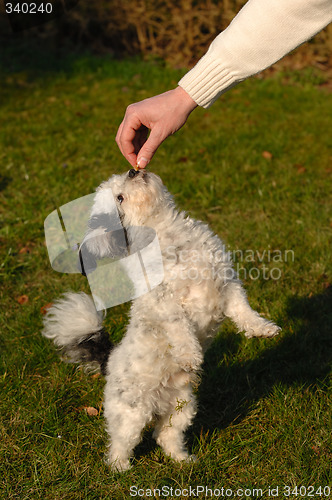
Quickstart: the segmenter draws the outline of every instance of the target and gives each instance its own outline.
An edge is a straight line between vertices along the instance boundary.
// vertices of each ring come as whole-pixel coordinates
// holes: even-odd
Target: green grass
[[[205,370],[198,392],[199,411],[188,437],[189,448],[200,458],[195,465],[178,465],[167,459],[155,445],[149,427],[136,451],[133,469],[121,476],[111,473],[103,461],[106,442],[102,413],[103,381],[60,361],[53,347],[40,333],[42,326],[41,308],[68,289],[87,290],[87,282],[82,276],[56,273],[50,266],[44,241],[43,223],[48,214],[56,207],[92,192],[101,181],[128,168],[113,139],[128,104],[173,87],[183,72],[172,70],[157,61],[123,60],[75,54],[57,57],[42,50],[18,51],[8,48],[1,69],[0,186],[1,216],[0,243],[1,317],[1,472],[2,499],[129,499],[132,484],[142,489],[167,487],[180,488],[201,485],[211,488],[262,488],[267,499],[269,487],[279,486],[282,495],[283,486],[331,486],[332,449],[331,444],[331,227],[332,95],[318,86],[321,78],[296,73],[247,81],[223,96],[212,108],[196,110],[185,127],[162,145],[149,168],[160,174],[181,208],[210,224],[235,254],[235,259],[253,307],[274,320],[284,329],[278,338],[270,340],[248,340],[236,334],[233,325],[227,321],[206,357]],[[110,309],[107,322],[114,340],[119,341],[125,329],[127,305]],[[86,405],[101,409],[97,417],[89,417],[81,407]],[[29,302],[20,305],[18,299],[25,294]],[[270,279],[263,279],[263,268]]]

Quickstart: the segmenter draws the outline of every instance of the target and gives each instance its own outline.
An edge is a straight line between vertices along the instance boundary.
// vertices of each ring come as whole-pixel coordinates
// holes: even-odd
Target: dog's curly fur
[[[233,270],[231,260],[220,239],[204,223],[194,220],[176,209],[173,199],[157,175],[141,171],[134,175],[131,171],[122,175],[114,175],[98,188],[91,214],[90,236],[95,236],[87,240],[90,251],[96,258],[106,256],[111,252],[108,234],[102,224],[98,227],[98,217],[108,212],[108,193],[111,188],[123,226],[127,231],[128,247],[135,244],[130,229],[141,225],[153,228],[158,237],[163,259],[164,279],[156,288],[132,301],[130,319],[125,336],[119,344],[113,348],[102,330],[103,315],[97,311],[91,298],[85,294],[68,293],[54,304],[46,315],[43,334],[68,352],[74,362],[98,361],[105,370],[106,379],[104,409],[110,441],[108,460],[114,470],[122,471],[130,468],[130,458],[146,424],[155,417],[154,437],[166,454],[178,461],[190,459],[184,443],[184,434],[196,414],[196,402],[192,387],[202,366],[204,353],[218,330],[223,319],[227,317],[233,320],[239,331],[244,331],[247,337],[273,337],[281,329],[251,309],[243,289]]]

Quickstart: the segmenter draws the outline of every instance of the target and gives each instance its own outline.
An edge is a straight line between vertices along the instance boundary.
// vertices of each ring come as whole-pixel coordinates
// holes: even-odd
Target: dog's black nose
[[[128,174],[130,178],[134,178],[139,172],[139,170],[131,169],[130,169]]]

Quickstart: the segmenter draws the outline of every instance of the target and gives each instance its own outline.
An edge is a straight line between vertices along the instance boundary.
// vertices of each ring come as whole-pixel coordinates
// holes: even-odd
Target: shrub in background
[[[130,55],[141,54],[145,56],[157,56],[167,61],[173,66],[190,66],[202,56],[215,36],[227,26],[235,15],[246,2],[245,0],[98,0],[80,0],[77,5],[60,18],[32,30],[35,36],[53,39],[56,47],[70,43],[76,46],[87,46],[98,52],[109,50],[118,55]],[[303,46],[283,64],[290,64],[297,69],[314,63],[322,68],[332,66],[332,26],[329,26],[309,43]],[[31,30],[21,34],[23,36],[31,36]]]

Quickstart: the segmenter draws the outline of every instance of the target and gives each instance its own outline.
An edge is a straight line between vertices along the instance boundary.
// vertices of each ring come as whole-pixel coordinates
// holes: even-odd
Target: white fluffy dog
[[[196,412],[196,403],[192,387],[202,366],[204,353],[225,317],[231,318],[239,330],[245,332],[246,337],[274,337],[281,329],[251,309],[243,289],[232,267],[230,257],[220,239],[204,224],[178,211],[171,196],[158,176],[149,172],[132,170],[128,173],[113,176],[98,188],[91,216],[94,221],[88,232],[99,236],[90,240],[89,250],[97,259],[111,252],[110,238],[103,222],[103,215],[108,214],[105,188],[111,188],[123,227],[127,232],[128,249],[135,245],[129,228],[143,226],[152,227],[158,238],[163,261],[164,277],[162,282],[149,292],[135,299],[131,306],[129,323],[124,338],[114,349],[102,327],[103,315],[97,311],[92,299],[84,293],[68,293],[54,304],[46,315],[43,333],[69,354],[73,362],[98,361],[106,377],[104,411],[110,440],[108,460],[114,470],[121,471],[130,468],[130,459],[147,423],[155,419],[154,437],[165,453],[177,461],[190,460],[184,441],[184,433],[192,422]]]

